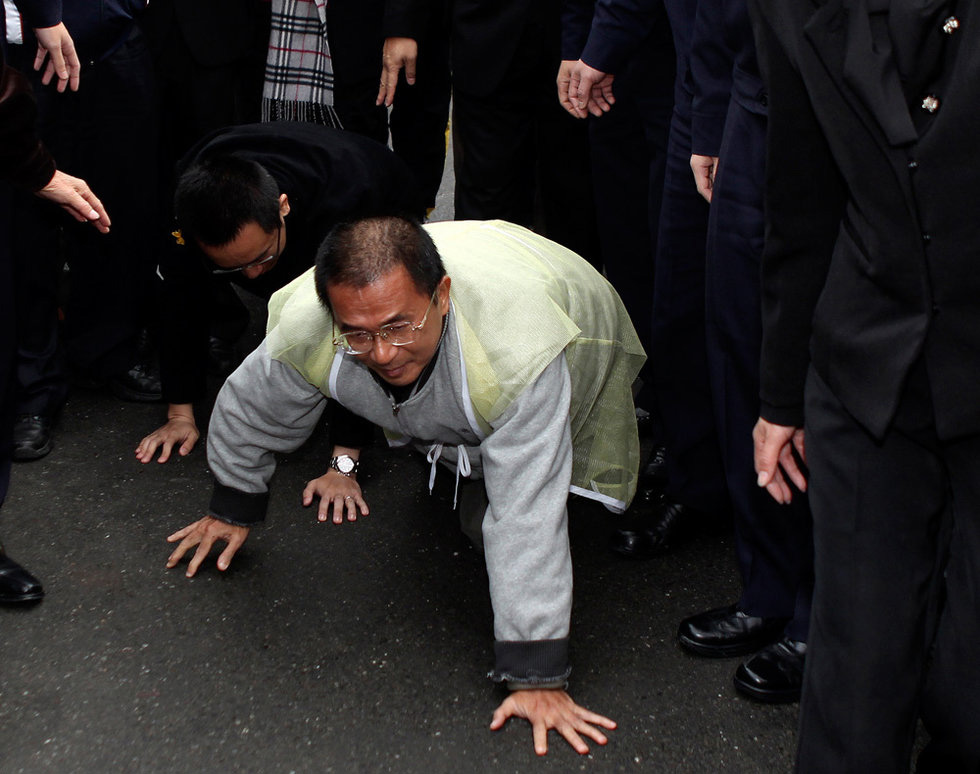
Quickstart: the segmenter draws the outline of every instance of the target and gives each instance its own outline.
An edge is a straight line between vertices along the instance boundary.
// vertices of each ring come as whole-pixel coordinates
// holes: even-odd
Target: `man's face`
[[[217,269],[237,270],[248,279],[254,279],[272,269],[276,264],[286,245],[285,217],[290,210],[286,195],[282,194],[279,201],[281,223],[279,227],[267,232],[254,221],[246,223],[232,241],[220,246],[199,244],[201,249]]]
[[[441,280],[430,308],[431,297],[418,290],[404,266],[398,266],[367,287],[355,288],[349,285],[330,284],[326,289],[336,325],[340,333],[362,330],[375,333],[384,325],[399,322],[410,322],[417,326],[428,312],[425,325],[415,333],[415,342],[401,346],[394,346],[375,335],[372,351],[354,356],[388,383],[397,386],[411,385],[434,356],[440,340],[443,316],[448,313],[450,280],[448,276]]]

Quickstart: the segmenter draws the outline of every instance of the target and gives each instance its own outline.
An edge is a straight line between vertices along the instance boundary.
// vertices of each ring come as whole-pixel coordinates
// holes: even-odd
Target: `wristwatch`
[[[359,462],[348,455],[342,454],[331,458],[329,464],[330,468],[348,477],[352,477],[357,471],[359,466]]]

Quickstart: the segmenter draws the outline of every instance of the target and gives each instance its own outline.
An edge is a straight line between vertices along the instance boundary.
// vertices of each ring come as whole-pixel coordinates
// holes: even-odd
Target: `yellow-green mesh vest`
[[[463,221],[431,224],[425,227],[437,246],[451,280],[451,291],[472,405],[484,432],[561,351],[565,350],[572,386],[570,418],[573,447],[572,491],[599,500],[616,511],[627,506],[635,492],[640,452],[630,387],[646,357],[620,299],[606,280],[578,255],[522,227],[500,221]],[[270,301],[266,344],[271,357],[294,366],[309,382],[329,397],[329,378],[336,351],[331,341],[335,333],[329,312],[318,302],[311,269],[277,292]]]

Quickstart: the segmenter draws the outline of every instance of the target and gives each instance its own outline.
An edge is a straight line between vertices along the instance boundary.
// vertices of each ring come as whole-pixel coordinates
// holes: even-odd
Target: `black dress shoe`
[[[40,415],[22,415],[16,421],[13,431],[13,440],[14,444],[13,459],[19,461],[27,461],[39,459],[48,454],[52,450],[51,431],[51,419]]]
[[[115,396],[123,400],[133,402],[160,402],[162,398],[162,387],[159,375],[154,367],[147,363],[137,363],[123,374],[112,378],[108,382],[110,389]]]
[[[612,550],[626,557],[638,559],[648,559],[660,554],[666,550],[677,535],[680,525],[691,520],[694,511],[686,506],[681,504],[663,500],[655,506],[650,514],[642,518],[637,527],[615,530],[611,543]]]
[[[0,553],[0,602],[5,604],[35,602],[43,598],[44,592],[40,582],[25,569],[11,559],[4,553]]]
[[[640,503],[655,503],[663,499],[668,481],[667,464],[667,450],[665,446],[659,445],[654,448],[650,457],[640,474],[636,499]]]
[[[644,409],[637,407],[635,411],[638,433],[641,438],[651,436],[654,430],[654,423],[652,414]]]
[[[766,618],[748,615],[738,610],[734,604],[728,607],[713,609],[687,618],[681,622],[678,632],[679,644],[686,650],[696,655],[711,657],[727,657],[747,655],[759,650],[780,637],[788,619],[784,618]]]
[[[756,701],[767,703],[786,703],[799,701],[801,692],[807,643],[784,638],[764,648],[738,667],[733,679],[734,685],[738,692]]]

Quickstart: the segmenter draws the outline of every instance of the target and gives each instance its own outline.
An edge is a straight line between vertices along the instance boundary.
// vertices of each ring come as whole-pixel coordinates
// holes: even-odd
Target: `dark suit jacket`
[[[169,36],[179,29],[196,63],[206,67],[217,67],[230,64],[240,59],[248,53],[255,34],[261,0],[153,0],[148,6],[144,20],[144,27],[153,52],[161,49]]]
[[[452,61],[454,88],[476,96],[489,94],[501,81],[514,56],[533,3],[546,3],[554,0],[454,0],[452,7]]]
[[[31,191],[35,191],[45,186],[51,179],[55,171],[54,161],[39,139],[36,128],[37,110],[27,79],[19,72],[6,66],[3,49],[0,47],[0,182],[10,182]],[[0,32],[4,31],[4,25],[0,24]],[[1,238],[6,239],[5,233]]]
[[[810,362],[850,413],[879,438],[893,419],[909,369],[923,357],[931,385],[937,429],[941,438],[980,432],[980,400],[975,399],[980,377],[980,224],[977,216],[980,187],[980,165],[973,163],[980,130],[980,46],[980,12],[969,3],[958,3],[959,29],[949,36],[942,31],[942,16],[925,29],[928,44],[942,46],[941,66],[928,83],[915,68],[904,74],[907,82],[921,82],[920,92],[900,95],[898,111],[870,105],[880,93],[868,67],[845,79],[845,51],[857,41],[848,25],[847,0],[752,0],[750,6],[760,62],[768,82],[770,105],[766,247],[763,265],[764,334],[762,377],[763,417],[780,424],[801,424],[805,375]],[[912,140],[897,140],[884,129],[912,117]],[[938,109],[931,113],[920,106],[929,93],[938,97]]]

